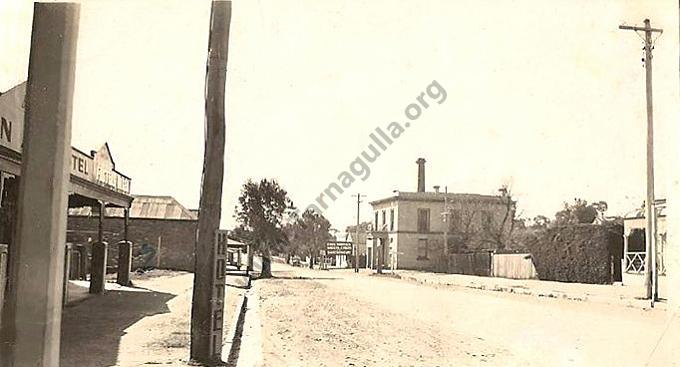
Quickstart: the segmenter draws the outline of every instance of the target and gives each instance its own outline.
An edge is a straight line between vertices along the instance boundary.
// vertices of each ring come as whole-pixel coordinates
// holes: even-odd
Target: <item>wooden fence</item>
[[[491,252],[478,252],[474,253],[458,253],[449,255],[447,273],[460,274],[470,275],[487,276],[491,276],[492,256],[493,256]]]
[[[532,279],[537,278],[537,273],[530,254],[494,254],[493,257],[492,276],[514,279]]]

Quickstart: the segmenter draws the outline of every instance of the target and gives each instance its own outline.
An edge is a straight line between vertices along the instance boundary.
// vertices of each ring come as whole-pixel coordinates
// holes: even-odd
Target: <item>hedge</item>
[[[620,279],[620,262],[622,247],[622,225],[602,225],[578,224],[531,231],[524,234],[522,241],[531,254],[539,279],[554,281],[599,284],[610,284],[614,281]]]

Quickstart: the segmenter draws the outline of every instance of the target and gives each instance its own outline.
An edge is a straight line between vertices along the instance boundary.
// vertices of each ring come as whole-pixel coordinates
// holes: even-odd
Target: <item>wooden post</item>
[[[224,292],[216,292],[213,286],[213,271],[215,259],[214,244],[216,232],[219,227],[221,212],[222,188],[224,168],[225,132],[225,92],[229,31],[231,16],[231,1],[212,1],[206,83],[205,149],[201,193],[199,207],[198,232],[195,254],[195,267],[191,327],[191,360],[208,364],[221,360],[221,356],[214,354],[216,343],[222,343],[221,335],[217,339],[211,334],[212,304],[216,297],[216,293],[221,293],[223,302]]]
[[[378,274],[382,274],[383,270],[384,252],[383,250],[385,245],[382,237],[378,239],[378,246],[377,257],[378,255],[377,264],[377,272]]]
[[[160,268],[161,264],[161,260],[162,244],[162,236],[160,236],[159,235],[157,244],[156,263],[156,267],[157,269]]]
[[[647,113],[646,166],[646,176],[647,180],[646,195],[646,224],[645,241],[646,245],[645,284],[647,298],[651,300],[651,307],[658,298],[658,280],[656,272],[656,240],[655,236],[656,232],[654,181],[654,153],[653,112],[652,73],[652,50],[653,46],[652,33],[662,33],[663,29],[658,29],[652,28],[649,19],[644,19],[644,27],[620,25],[619,29],[638,31],[644,32],[645,54],[644,58],[646,77],[646,109]]]
[[[98,237],[98,241],[92,244],[91,274],[90,279],[89,293],[94,294],[101,294],[105,292],[106,275],[107,265],[108,245],[104,240],[104,231],[103,226],[105,218],[105,203],[101,201],[99,202]]]
[[[100,243],[104,242],[104,231],[103,227],[105,219],[105,213],[106,207],[104,202],[100,201],[99,201],[98,222],[98,242],[101,242]]]
[[[25,123],[22,159],[22,176],[20,181],[15,243],[10,244],[10,279],[0,332],[0,366],[58,367],[59,363],[67,210],[71,132],[72,103],[79,14],[79,5],[71,3],[35,3],[27,85]]]
[[[247,248],[247,262],[246,273],[249,274],[253,271],[254,253],[254,249],[252,245],[248,245]]]
[[[627,270],[628,264],[628,259],[627,255],[629,248],[629,238],[628,234],[624,230],[623,238],[623,242],[624,246],[623,253],[622,271],[622,275]]]
[[[129,220],[130,220],[129,216],[130,212],[130,208],[124,208],[124,241],[129,241]]]
[[[355,272],[358,273],[359,271],[359,236],[360,218],[360,214],[361,194],[357,192],[357,218],[354,244],[355,258],[354,260],[355,264],[354,263]]]
[[[130,275],[132,263],[132,246],[131,242],[123,240],[118,243],[118,255],[117,278],[117,283],[120,285],[126,286],[130,285]]]
[[[68,291],[68,287],[71,269],[71,259],[73,247],[72,244],[67,243],[65,246],[64,270],[64,275],[62,297],[62,305],[66,305],[68,302],[69,295]]]

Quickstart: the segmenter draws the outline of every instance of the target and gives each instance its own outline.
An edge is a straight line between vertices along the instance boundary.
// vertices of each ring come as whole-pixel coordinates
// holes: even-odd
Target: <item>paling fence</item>
[[[498,254],[488,251],[482,252],[458,253],[449,255],[446,273],[457,274],[500,277],[515,279],[533,279],[537,278],[537,273],[530,254],[525,253],[521,254]]]
[[[494,255],[490,252],[474,252],[472,253],[460,253],[450,254],[448,260],[448,266],[447,273],[484,276],[491,276],[492,256]]]
[[[537,273],[530,254],[494,254],[493,257],[492,272],[492,276],[497,277],[501,277],[515,279],[534,279],[538,277]]]

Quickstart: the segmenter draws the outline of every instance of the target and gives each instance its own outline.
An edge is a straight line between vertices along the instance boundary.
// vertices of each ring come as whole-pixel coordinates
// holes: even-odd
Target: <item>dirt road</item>
[[[396,279],[342,271],[314,271],[275,264],[276,279],[255,281],[255,291],[262,328],[262,361],[265,366],[546,366],[643,366],[648,363],[655,366],[680,366],[680,318],[671,319],[671,312],[656,310],[649,311],[624,307],[474,290],[433,288]]]

